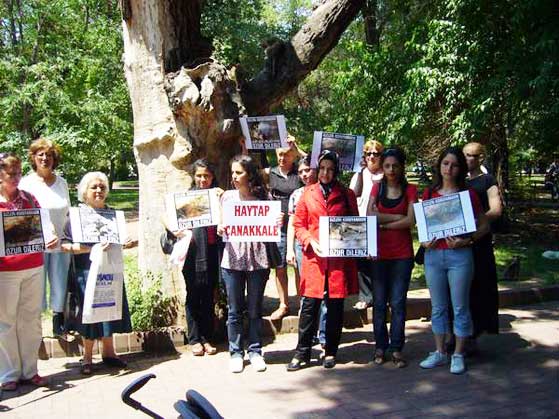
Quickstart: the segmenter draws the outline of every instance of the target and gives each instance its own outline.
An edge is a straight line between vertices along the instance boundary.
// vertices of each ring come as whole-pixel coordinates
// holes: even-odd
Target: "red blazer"
[[[326,202],[324,198],[318,182],[305,188],[304,192],[297,205],[294,220],[295,234],[303,249],[303,256],[300,288],[302,296],[323,299],[326,273],[328,271],[328,286],[330,298],[345,298],[350,294],[354,294],[358,292],[356,260],[351,258],[324,258],[316,256],[310,243],[311,239],[319,240],[319,216],[328,216],[358,215],[358,208],[354,192],[338,183],[334,185]]]

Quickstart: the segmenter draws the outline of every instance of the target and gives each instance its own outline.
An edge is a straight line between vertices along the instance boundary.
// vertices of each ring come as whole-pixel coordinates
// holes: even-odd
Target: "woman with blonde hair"
[[[368,140],[364,145],[363,150],[363,154],[361,163],[362,169],[352,177],[349,188],[356,194],[358,206],[360,216],[366,216],[367,208],[370,195],[374,184],[379,183],[383,177],[383,171],[381,165],[381,156],[384,150],[383,144],[376,140]],[[371,261],[364,258],[358,260],[359,296],[359,301],[353,306],[357,310],[364,310],[373,305],[373,266]]]
[[[60,162],[60,152],[58,147],[53,141],[43,138],[39,138],[31,143],[28,154],[33,171],[25,176],[20,183],[20,188],[34,194],[42,208],[48,209],[50,218],[55,228],[58,237],[62,237],[64,226],[67,220],[70,201],[67,181],[54,171]],[[44,253],[44,272],[45,292],[43,298],[43,309],[47,308],[46,293],[46,282],[48,278],[50,289],[49,296],[50,301],[49,305],[53,313],[53,332],[55,336],[64,334],[64,318],[63,314],[67,287],[67,279],[70,260],[70,255],[64,252],[59,247]]]

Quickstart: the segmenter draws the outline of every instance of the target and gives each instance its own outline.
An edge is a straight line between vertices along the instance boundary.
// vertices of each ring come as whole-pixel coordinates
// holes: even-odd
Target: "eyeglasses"
[[[466,157],[474,158],[478,158],[482,155],[480,154],[474,154],[466,153]]]
[[[382,153],[378,152],[366,152],[365,155],[369,157],[371,156],[376,157],[380,157]]]

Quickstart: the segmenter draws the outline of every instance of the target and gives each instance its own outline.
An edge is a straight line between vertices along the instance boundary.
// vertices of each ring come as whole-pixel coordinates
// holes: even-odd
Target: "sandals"
[[[289,307],[285,305],[281,305],[271,314],[270,318],[272,321],[276,321],[281,320],[281,319],[289,314]]]
[[[93,364],[91,363],[82,363],[80,369],[80,373],[83,375],[88,376],[92,375],[93,371]]]
[[[398,368],[403,368],[407,367],[408,363],[401,355],[395,355],[395,353],[393,353],[392,356],[392,361],[394,365]]]
[[[374,356],[373,361],[376,365],[381,365],[385,362],[384,351],[377,349],[375,352]]]
[[[207,342],[203,344],[203,348],[206,354],[211,355],[215,355],[217,352],[217,348],[211,345],[211,344]]]
[[[48,381],[45,377],[41,377],[39,374],[35,374],[32,378],[28,379],[22,379],[20,380],[20,384],[24,384],[31,385],[38,387],[45,387],[49,385]]]
[[[16,391],[18,387],[18,382],[14,381],[10,381],[8,382],[2,383],[0,388],[1,388],[2,391]]]
[[[205,352],[204,347],[201,343],[197,343],[193,345],[191,349],[194,356],[203,356]]]

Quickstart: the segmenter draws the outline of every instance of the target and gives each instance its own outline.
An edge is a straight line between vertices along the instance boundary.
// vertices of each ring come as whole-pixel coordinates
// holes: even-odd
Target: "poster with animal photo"
[[[193,190],[178,193],[168,194],[166,200],[167,219],[169,224],[169,228],[173,231],[212,225],[217,225],[219,218],[219,202],[215,187],[211,189]]]
[[[319,241],[321,252],[327,257],[373,257],[377,256],[377,220],[375,216],[362,217],[356,216],[349,216],[331,217],[321,216],[319,220]]]
[[[241,117],[240,120],[241,127],[245,140],[246,148],[251,149],[264,150],[288,147],[287,140],[287,132],[284,115],[273,115],[275,116]]]
[[[0,212],[0,257],[15,255],[45,252],[45,243],[49,243],[54,237],[48,210],[35,208],[36,209],[29,209]]]
[[[435,238],[438,239],[469,233],[476,231],[476,225],[470,197],[468,190],[427,200],[414,204],[414,210],[420,242],[428,242]]]
[[[340,171],[356,172],[360,170],[360,165],[364,141],[364,137],[359,135],[344,134],[315,131],[314,134],[311,158],[311,167],[318,168],[318,157],[323,150],[328,150],[336,152],[340,159]]]
[[[123,211],[108,209],[95,209],[84,206],[78,207],[71,207],[69,212],[72,231],[72,241],[82,243],[106,243],[124,244],[127,239],[125,218]]]

